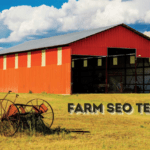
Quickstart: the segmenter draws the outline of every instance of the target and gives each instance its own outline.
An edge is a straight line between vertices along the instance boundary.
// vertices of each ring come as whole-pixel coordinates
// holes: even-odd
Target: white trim
[[[60,48],[57,48],[57,65],[62,65],[62,47],[58,47]]]
[[[3,70],[6,70],[7,66],[6,68],[7,64],[7,56],[5,54],[3,57]]]
[[[86,59],[84,60],[83,61],[83,67],[87,67],[88,63],[87,65],[87,59]]]
[[[117,57],[113,57],[113,65],[118,65],[118,58]]]
[[[72,60],[72,68],[74,68],[74,60]]]
[[[31,52],[27,52],[27,68],[30,68],[31,66]]]
[[[18,54],[19,53],[15,54],[15,69],[18,69]]]
[[[135,64],[135,56],[130,56],[130,64]]]
[[[43,50],[40,52],[42,53],[41,66],[46,66],[46,52],[47,51]]]
[[[96,65],[101,66],[102,66],[102,59],[100,58],[98,58],[98,64]]]

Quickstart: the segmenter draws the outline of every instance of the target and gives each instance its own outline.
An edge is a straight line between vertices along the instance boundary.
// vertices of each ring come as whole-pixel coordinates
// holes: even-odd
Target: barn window
[[[60,48],[57,48],[57,65],[62,65],[62,47],[58,47]]]
[[[118,65],[118,61],[117,57],[114,57],[113,60],[113,65]]]
[[[83,66],[86,67],[87,67],[87,60],[84,60],[83,62]]]
[[[27,55],[27,67],[30,68],[31,66],[31,52],[28,52]]]
[[[15,54],[15,69],[19,68],[18,67],[18,54]]]
[[[130,56],[130,64],[135,64],[135,56]]]
[[[99,58],[98,61],[98,66],[102,66],[102,59]]]
[[[72,60],[72,68],[74,68],[74,60]]]
[[[46,57],[45,50],[42,50],[42,59],[41,66],[45,66],[46,64]]]
[[[6,64],[7,66],[6,59],[7,58],[5,54],[3,57],[3,70],[6,70]]]

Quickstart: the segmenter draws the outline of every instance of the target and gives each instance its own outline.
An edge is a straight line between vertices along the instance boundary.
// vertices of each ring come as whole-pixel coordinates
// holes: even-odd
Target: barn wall
[[[18,69],[15,69],[15,54],[7,55],[7,66],[6,70],[3,70],[3,56],[0,56],[0,92],[7,92],[8,90],[12,90],[13,92],[22,93],[28,93],[30,89],[33,93],[39,93],[44,92],[58,94],[69,94],[71,93],[70,89],[71,79],[71,68],[70,70],[71,62],[71,52],[69,47],[62,47],[62,65],[57,65],[57,48],[49,49],[46,50],[46,66],[41,66],[41,56],[42,58],[41,50],[35,51],[31,51],[31,68],[27,68],[27,52],[19,53],[18,56]]]
[[[137,53],[136,54],[138,58],[139,56],[137,55],[141,55],[141,57],[150,57],[150,42],[146,39],[142,37],[130,30],[122,26],[118,26],[116,27],[101,33],[99,33],[89,37],[73,43],[71,44],[70,45],[72,49],[72,54],[75,55],[88,55],[103,56],[107,56],[107,49],[108,47],[111,48],[133,48],[137,49]]]

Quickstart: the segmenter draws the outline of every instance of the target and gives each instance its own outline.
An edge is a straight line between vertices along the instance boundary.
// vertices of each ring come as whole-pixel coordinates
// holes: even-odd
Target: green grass
[[[62,130],[58,135],[56,131],[56,133],[52,134],[46,134],[45,136],[42,134],[30,134],[32,135],[17,133],[12,137],[8,137],[0,136],[0,149],[13,149],[17,150],[21,149],[41,149],[45,150],[54,149],[60,150],[62,149],[66,150],[73,149],[94,150],[101,149],[117,149],[121,150],[128,149],[148,149],[150,133],[150,116],[144,113],[142,115],[138,113],[136,103],[150,103],[150,94],[89,94],[67,95],[60,95],[48,94],[44,93],[38,94],[25,94],[21,93],[15,103],[26,103],[30,100],[36,98],[40,98],[48,101],[51,105],[54,111],[55,119],[53,125],[50,129],[56,129],[59,125]],[[74,103],[76,106],[79,102],[83,107],[84,103],[97,104],[103,103],[105,107],[105,114],[97,113],[99,114],[68,114],[68,103]],[[106,109],[108,103],[119,103],[123,104],[127,102],[131,104],[134,108],[134,112],[129,115],[125,113],[121,114],[113,114],[108,113]],[[72,133],[68,134],[64,131],[73,129],[90,131],[91,132],[82,134]],[[13,101],[15,97],[15,93],[13,93],[6,98]],[[6,93],[0,93],[0,98],[3,98]]]

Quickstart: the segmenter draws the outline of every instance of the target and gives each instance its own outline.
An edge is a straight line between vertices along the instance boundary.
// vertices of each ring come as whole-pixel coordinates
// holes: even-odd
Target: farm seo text
[[[83,107],[78,103],[75,107],[74,103],[68,103],[68,112],[71,113],[97,113],[98,111],[103,114],[104,114],[104,109],[105,111],[104,105],[102,103],[97,106],[97,105],[93,103],[93,105],[89,104],[91,103],[84,103],[84,107]],[[112,104],[114,103],[108,103],[107,106],[107,112],[111,113],[112,114],[116,113],[121,114],[124,112],[128,114],[132,114],[134,110],[130,103],[124,103],[123,105],[120,103]],[[136,105],[138,112],[142,114],[143,112],[147,114],[150,114],[150,104],[148,103],[136,103]]]

